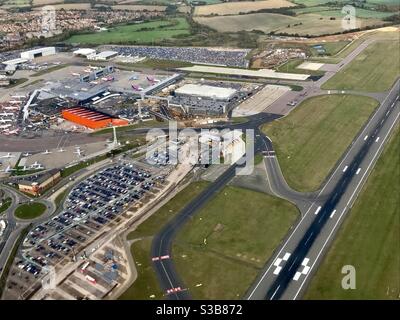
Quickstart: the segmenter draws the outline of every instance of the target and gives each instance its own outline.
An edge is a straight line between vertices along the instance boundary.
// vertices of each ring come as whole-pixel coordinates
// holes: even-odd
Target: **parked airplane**
[[[12,126],[10,125],[12,124],[4,124],[6,125],[2,125],[1,124],[0,129],[6,129]]]
[[[152,83],[156,83],[161,81],[157,79],[155,79],[155,78],[151,76],[147,76],[147,80]]]
[[[3,117],[12,116],[14,115],[14,113],[10,113],[2,112],[4,113],[0,113],[0,116],[5,116]]]
[[[23,157],[27,157],[33,155],[31,154],[32,153],[26,152],[22,154]]]
[[[1,158],[14,158],[15,156],[10,153],[8,153],[4,156],[0,157]]]
[[[133,90],[138,91],[142,91],[143,89],[143,88],[137,85],[132,85]]]
[[[12,169],[11,166],[8,166],[6,169],[2,170],[0,170],[0,172],[8,173],[12,171],[15,171],[15,169]]]
[[[11,122],[13,121],[10,119],[5,119],[1,118],[0,121],[0,123],[4,123]]]
[[[62,148],[57,151],[61,153],[66,151],[66,150]]]
[[[79,148],[81,147],[76,147],[76,151],[73,152],[73,153],[78,155],[79,157],[82,156],[83,156],[83,151]]]
[[[7,133],[10,134],[18,134],[19,133],[19,129],[18,128],[14,130],[8,130]]]
[[[44,150],[46,151],[42,152],[43,155],[47,155],[53,153],[48,150]]]

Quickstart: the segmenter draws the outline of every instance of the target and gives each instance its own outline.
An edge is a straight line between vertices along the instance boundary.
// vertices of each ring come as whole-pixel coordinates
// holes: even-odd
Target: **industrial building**
[[[45,48],[40,48],[23,52],[21,54],[21,58],[23,59],[32,60],[39,57],[52,55],[56,54],[56,50],[55,47],[43,47]]]
[[[186,84],[181,87],[175,90],[176,95],[197,97],[213,99],[220,101],[230,101],[234,97],[237,92],[237,90],[230,88],[219,87],[207,85],[190,84]]]
[[[87,59],[97,61],[106,61],[111,59],[117,56],[118,56],[118,52],[114,51],[104,51],[97,54],[94,54],[87,56]]]
[[[83,126],[87,127],[91,129],[98,129],[103,128],[109,126],[120,126],[127,125],[129,121],[122,119],[114,118],[106,114],[96,111],[81,107],[74,107],[76,108],[63,109],[62,114],[63,118],[67,120]]]
[[[80,49],[73,51],[73,55],[78,56],[79,56],[87,58],[91,56],[96,55],[96,50],[89,48],[80,48]]]
[[[52,169],[42,174],[35,175],[29,179],[22,180],[18,182],[18,187],[20,191],[30,194],[34,196],[38,196],[44,191],[57,183],[61,178],[61,174],[60,170],[56,169]]]

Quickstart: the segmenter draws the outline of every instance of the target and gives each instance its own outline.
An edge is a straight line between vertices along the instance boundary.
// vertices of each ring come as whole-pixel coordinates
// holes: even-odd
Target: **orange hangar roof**
[[[96,111],[92,110],[82,107],[74,107],[76,108],[63,109],[62,114],[63,118],[67,120],[86,127],[93,129],[98,129],[106,127],[110,125],[114,125],[119,126],[128,124],[128,121],[121,119],[116,119],[106,114]]]

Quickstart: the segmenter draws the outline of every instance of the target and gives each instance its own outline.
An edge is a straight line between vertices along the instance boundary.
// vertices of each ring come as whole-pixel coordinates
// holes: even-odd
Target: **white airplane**
[[[0,157],[3,158],[14,158],[15,156],[10,153],[7,153],[7,155]]]
[[[12,96],[11,97],[11,98],[15,98],[18,99],[22,98],[26,98],[28,96],[20,95],[14,95]]]
[[[83,156],[83,151],[78,147],[77,146],[76,151],[72,152],[78,155],[79,157],[82,156]]]
[[[4,107],[5,110],[10,111],[15,111],[20,109],[20,107],[16,106],[7,106],[9,107]]]
[[[76,76],[80,76],[80,74],[79,73],[71,72],[71,75]]]
[[[22,154],[23,157],[27,157],[33,155],[31,154],[32,153],[26,152]]]
[[[62,148],[61,148],[57,151],[60,153],[67,151],[66,150]]]
[[[44,152],[42,152],[43,155],[47,155],[53,153],[51,152],[50,151],[46,149]]]
[[[12,120],[10,119],[5,119],[1,118],[0,121],[0,123],[12,122]]]
[[[0,129],[6,129],[12,126],[10,125],[12,124],[6,124],[1,126],[0,125]]]
[[[12,171],[15,171],[15,169],[12,169],[11,166],[9,166],[4,170],[0,170],[0,172],[8,173]]]
[[[8,102],[8,103],[13,104],[21,104],[21,101],[17,100],[11,100],[9,101]]]
[[[16,130],[10,130],[9,129],[8,134],[18,134],[19,133],[19,129],[14,129]]]
[[[4,113],[0,113],[0,116],[5,116],[3,117],[12,116],[15,115],[13,113],[9,113],[3,112]]]

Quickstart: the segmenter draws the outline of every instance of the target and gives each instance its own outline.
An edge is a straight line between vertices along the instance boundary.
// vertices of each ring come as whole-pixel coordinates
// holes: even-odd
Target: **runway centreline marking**
[[[317,215],[320,211],[322,207],[320,205],[315,212],[314,214]]]
[[[391,126],[390,127],[377,151],[374,156],[369,165],[365,171],[364,175],[361,177],[360,181],[356,187],[347,204],[341,213],[339,217],[328,236],[318,254],[310,270],[312,270],[326,246],[341,219],[342,219],[343,215],[347,209],[349,204],[360,185],[363,181],[363,179],[368,172],[370,167],[373,163],[376,157],[379,153],[385,141],[392,130],[398,119],[400,115],[400,113],[398,113]],[[303,286],[308,277],[309,273],[305,278],[301,284],[296,294],[292,300],[296,300]]]
[[[345,168],[343,170],[344,173],[348,168],[348,166],[345,166]]]
[[[357,172],[356,170],[356,175],[358,175],[360,173],[361,169],[362,168],[358,168]]]
[[[333,210],[330,216],[330,218],[334,218],[333,217],[335,214],[337,210],[335,210],[337,209]]]

